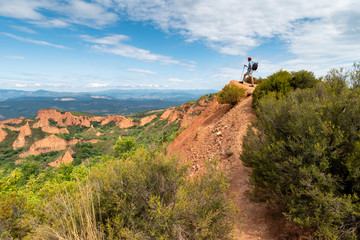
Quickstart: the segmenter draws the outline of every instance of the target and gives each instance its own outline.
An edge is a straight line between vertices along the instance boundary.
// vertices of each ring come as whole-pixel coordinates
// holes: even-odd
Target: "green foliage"
[[[259,84],[264,81],[266,80],[266,79],[259,77],[260,78],[253,77],[254,84]],[[251,84],[251,77],[247,76],[244,81]]]
[[[50,126],[55,127],[57,126],[58,122],[51,118],[49,118],[48,121]]]
[[[245,95],[245,89],[239,87],[235,85],[226,85],[218,95],[217,101],[221,104],[227,104],[236,105],[239,100],[239,99]]]
[[[284,96],[290,92],[298,88],[302,89],[307,88],[312,88],[320,81],[315,78],[314,73],[303,70],[296,72],[291,72],[291,73],[281,70],[271,75],[264,81],[259,84],[253,93],[253,104],[256,108],[259,99],[270,93],[275,94],[276,98],[280,98]]]
[[[125,137],[120,140],[117,141],[114,146],[114,152],[115,150],[114,156],[116,157],[127,158],[127,157],[132,155],[134,152],[136,148],[136,144],[137,145],[134,138],[132,137]]]
[[[57,194],[56,200],[48,201],[45,206],[40,209],[40,216],[31,237],[35,238],[50,239],[61,237],[65,239],[84,239],[111,239],[229,239],[235,213],[233,206],[226,196],[228,184],[224,175],[217,171],[214,165],[209,166],[208,172],[203,177],[192,180],[186,177],[186,167],[182,166],[174,159],[170,159],[158,151],[147,151],[139,148],[133,155],[125,161],[111,160],[99,165],[92,170],[88,180],[83,185],[78,184],[73,193]]]
[[[258,131],[249,128],[247,135],[244,139],[244,150],[241,157],[245,164],[253,168],[251,179],[256,185],[257,196],[266,196],[280,207],[286,216],[299,225],[313,229],[316,237],[320,239],[355,239],[360,236],[360,206],[359,201],[360,189],[359,185],[360,179],[359,173],[360,167],[360,91],[347,89],[339,75],[331,73],[326,77],[328,83],[322,83],[311,89],[293,91],[282,98],[275,94],[268,95],[259,100],[257,109],[258,121],[253,124]],[[281,95],[285,95],[288,83],[281,83],[284,91],[280,91]],[[282,76],[289,75],[283,72]]]
[[[57,151],[50,151],[52,152],[42,153],[38,155],[31,155],[27,157],[26,156],[26,160],[31,161],[35,161],[41,163],[49,163],[53,161],[60,156],[63,152]]]
[[[69,141],[73,139],[73,135],[72,135],[68,133],[58,134],[60,133],[55,133],[55,135],[61,138],[67,140],[65,141]]]
[[[94,147],[95,146],[91,143],[78,143],[73,147],[74,152],[72,155],[73,159],[74,157],[73,165],[77,165],[81,164],[84,160],[89,159],[93,157],[100,156],[101,154],[101,153],[98,148]]]
[[[49,135],[48,133],[43,132],[41,127],[37,127],[39,128],[33,128],[32,130],[32,134],[29,136],[27,136],[25,137],[27,145],[29,146],[31,145],[37,141],[41,140],[42,139],[43,139]]]
[[[355,62],[353,65],[353,68],[350,72],[350,85],[354,88],[359,88],[360,86],[360,62],[358,63]]]

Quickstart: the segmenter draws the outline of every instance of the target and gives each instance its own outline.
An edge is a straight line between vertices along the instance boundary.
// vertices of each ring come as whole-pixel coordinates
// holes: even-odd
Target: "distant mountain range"
[[[48,108],[66,111],[72,111],[90,113],[96,115],[125,115],[148,110],[166,108],[180,105],[185,102],[196,99],[203,95],[216,92],[218,91],[212,89],[202,90],[163,90],[147,89],[125,90],[111,90],[95,92],[82,92],[78,93],[70,92],[55,92],[42,90],[34,91],[8,90],[0,89],[0,120],[15,118],[22,116],[30,118],[35,117],[39,109]]]

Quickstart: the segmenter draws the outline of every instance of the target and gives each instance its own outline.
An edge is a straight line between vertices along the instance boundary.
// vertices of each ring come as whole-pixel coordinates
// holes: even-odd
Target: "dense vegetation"
[[[230,104],[234,106],[235,105],[239,102],[240,98],[244,96],[245,94],[245,89],[239,87],[235,85],[226,85],[218,95],[217,101],[221,104]]]
[[[18,168],[0,179],[0,239],[7,239],[144,239],[229,239],[233,218],[235,213],[234,208],[226,196],[228,185],[226,178],[217,170],[215,165],[209,165],[208,172],[200,178],[190,180],[186,173],[187,167],[179,164],[176,159],[170,158],[164,154],[163,145],[153,148],[145,148],[135,144],[128,145],[126,142],[136,143],[129,137],[118,141],[114,148],[118,150],[118,146],[123,146],[118,157],[104,156],[76,166],[70,164],[55,168],[40,169],[36,162],[25,162],[21,170]]]
[[[227,195],[228,183],[224,175],[218,171],[215,163],[209,164],[207,173],[198,178],[190,179],[187,173],[187,166],[180,164],[177,160],[166,155],[166,147],[180,131],[180,122],[167,123],[167,120],[159,120],[162,111],[151,123],[126,129],[119,129],[113,121],[103,126],[97,122],[92,122],[93,127],[67,126],[69,133],[56,135],[69,141],[75,139],[82,140],[72,147],[73,162],[56,168],[49,167],[49,163],[60,157],[66,151],[57,151],[29,156],[16,166],[13,162],[18,159],[18,154],[28,149],[27,147],[16,150],[11,149],[13,141],[18,137],[18,132],[9,130],[6,140],[0,145],[4,147],[0,152],[0,239],[97,239],[229,239],[236,212]],[[40,128],[36,128],[26,141],[32,143],[47,136]],[[131,116],[137,119],[149,114],[144,112]],[[52,126],[57,127],[56,122],[52,119],[48,121]],[[101,141],[95,143],[85,142],[95,138]],[[36,121],[30,121],[30,127]]]
[[[289,219],[303,227],[311,229],[315,238],[320,239],[356,239],[360,237],[360,115],[360,73],[359,64],[354,64],[354,69],[350,71],[341,70],[332,70],[325,76],[324,81],[315,80],[312,73],[303,71],[292,73],[280,71],[271,76],[257,88],[254,97],[258,119],[248,130],[247,135],[244,139],[244,149],[241,159],[253,169],[251,178],[256,187],[254,193],[256,197],[264,199],[274,204]]]

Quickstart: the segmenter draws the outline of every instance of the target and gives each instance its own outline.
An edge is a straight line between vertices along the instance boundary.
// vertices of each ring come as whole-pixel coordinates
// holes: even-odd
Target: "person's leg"
[[[253,72],[252,70],[249,74],[249,75],[251,78],[251,83],[250,87],[254,87],[253,73]]]

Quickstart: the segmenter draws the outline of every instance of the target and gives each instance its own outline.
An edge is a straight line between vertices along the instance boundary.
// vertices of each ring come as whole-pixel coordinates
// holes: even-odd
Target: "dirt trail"
[[[247,127],[256,117],[252,108],[252,98],[251,94],[255,88],[248,87],[248,84],[241,84],[233,80],[229,84],[235,84],[245,89],[248,96],[242,99],[236,106],[232,107],[229,105],[221,105],[214,101],[185,131],[180,134],[170,146],[170,152],[174,153],[178,153],[183,161],[191,163],[191,174],[194,175],[201,173],[204,169],[205,161],[209,159],[215,159],[219,162],[219,167],[222,171],[226,172],[230,179],[230,194],[235,195],[235,203],[241,212],[242,225],[234,233],[236,239],[242,240],[263,239],[269,240],[278,239],[285,239],[280,237],[281,227],[276,216],[272,216],[270,212],[263,203],[255,203],[250,201],[248,195],[252,187],[249,183],[249,169],[244,166],[239,157],[242,150],[243,137],[246,133]]]

